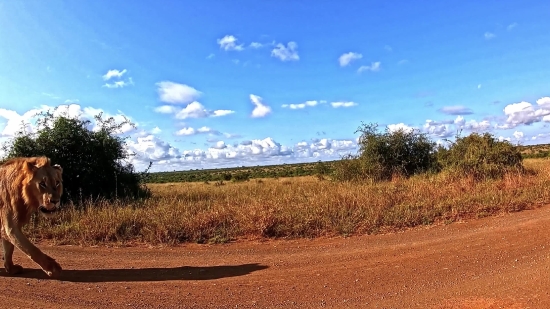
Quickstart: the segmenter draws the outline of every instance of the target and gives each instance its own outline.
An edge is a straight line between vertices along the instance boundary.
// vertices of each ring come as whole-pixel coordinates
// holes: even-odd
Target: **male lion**
[[[46,157],[33,157],[31,158],[13,158],[0,165],[0,210],[1,232],[3,248],[4,266],[7,273],[11,275],[19,273],[24,269],[19,265],[14,264],[12,260],[14,245],[39,265],[47,275],[51,277],[56,276],[61,272],[62,268],[54,259],[45,254],[28,240],[20,229],[29,222],[32,213],[36,211],[49,218],[56,213],[63,192],[62,181],[62,168],[58,165],[51,165],[50,159]]]

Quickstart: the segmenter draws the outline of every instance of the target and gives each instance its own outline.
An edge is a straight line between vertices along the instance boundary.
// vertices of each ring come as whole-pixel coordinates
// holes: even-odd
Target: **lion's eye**
[[[39,185],[40,187],[45,188],[47,187],[46,183],[44,182],[40,182]]]

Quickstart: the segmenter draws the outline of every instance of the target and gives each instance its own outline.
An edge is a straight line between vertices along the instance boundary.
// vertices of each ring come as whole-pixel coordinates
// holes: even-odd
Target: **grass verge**
[[[504,212],[515,212],[550,203],[550,159],[526,159],[524,165],[534,173],[523,174],[508,174],[498,180],[477,181],[470,177],[458,177],[445,174],[398,179],[381,183],[336,182],[310,177],[286,179],[272,179],[235,183],[229,182],[222,186],[204,183],[152,184],[153,197],[142,203],[110,204],[99,202],[80,210],[68,207],[55,220],[39,219],[34,221],[25,228],[26,232],[34,241],[51,240],[58,244],[96,245],[104,243],[119,244],[140,243],[173,245],[186,242],[209,243],[221,243],[240,238],[292,238],[380,233],[436,223],[450,223],[463,219],[489,216]]]

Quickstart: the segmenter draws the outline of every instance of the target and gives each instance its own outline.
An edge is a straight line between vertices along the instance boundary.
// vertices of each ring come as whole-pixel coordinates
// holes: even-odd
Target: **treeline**
[[[149,183],[193,182],[238,181],[246,181],[251,179],[264,178],[275,178],[319,175],[326,174],[330,174],[333,169],[334,161],[327,162],[305,163],[288,164],[264,166],[246,167],[226,168],[220,169],[196,170],[165,172],[160,172],[150,173],[148,180]]]
[[[256,178],[270,178],[304,176],[316,176],[320,179],[330,178],[334,180],[347,181],[367,180],[378,181],[388,180],[394,177],[408,177],[419,174],[431,174],[443,172],[460,176],[470,175],[478,179],[491,178],[498,178],[509,172],[525,172],[522,162],[523,158],[532,158],[549,157],[550,145],[517,146],[507,141],[500,141],[490,133],[475,133],[465,136],[456,135],[454,140],[438,145],[425,134],[415,131],[392,131],[387,130],[380,132],[376,124],[362,124],[356,131],[361,134],[358,154],[348,156],[336,161],[265,166],[171,172],[151,173],[149,179],[150,183],[230,181],[245,181]]]
[[[523,158],[545,158],[550,157],[550,144],[539,144],[537,145],[525,145],[527,146],[522,145],[518,146],[518,148],[521,153]]]

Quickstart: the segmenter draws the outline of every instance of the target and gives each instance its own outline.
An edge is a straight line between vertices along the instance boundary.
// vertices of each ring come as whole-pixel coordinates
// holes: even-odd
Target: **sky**
[[[550,6],[547,1],[404,1],[390,0],[378,1],[204,0],[124,1],[0,0],[0,141],[10,140],[23,124],[29,132],[36,130],[34,115],[40,111],[58,109],[86,120],[101,112],[121,122],[126,115],[136,127],[125,127],[120,134],[128,137],[127,146],[138,171],[153,162],[152,171],[166,171],[333,160],[357,151],[358,127],[363,123],[377,123],[381,130],[401,128],[426,133],[436,142],[454,138],[456,133],[489,132],[499,138],[526,145],[550,142],[550,20],[547,16]]]

